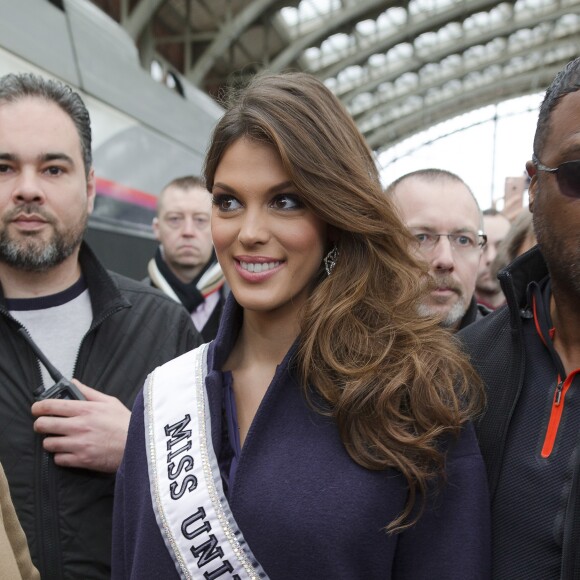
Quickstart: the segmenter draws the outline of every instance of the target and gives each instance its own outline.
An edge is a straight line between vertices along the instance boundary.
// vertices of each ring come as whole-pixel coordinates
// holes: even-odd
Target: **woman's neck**
[[[243,324],[235,344],[222,370],[231,371],[233,376],[233,389],[235,398],[240,444],[243,445],[253,420],[275,374],[276,368],[283,360],[298,334],[299,330],[297,316],[281,317],[272,312],[264,313],[245,310]]]
[[[265,313],[245,310],[241,329],[236,342],[226,364],[226,370],[234,370],[253,362],[275,367],[281,362],[299,334],[299,326],[297,314],[291,316],[285,315],[281,316],[271,312]]]

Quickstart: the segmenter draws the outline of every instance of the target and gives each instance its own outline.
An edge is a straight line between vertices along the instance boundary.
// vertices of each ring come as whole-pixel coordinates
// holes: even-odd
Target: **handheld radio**
[[[87,399],[74,384],[63,376],[52,364],[32,339],[25,328],[20,328],[19,331],[33,350],[38,359],[44,366],[55,383],[52,387],[45,389],[42,385],[33,392],[37,401],[48,399],[85,400]]]

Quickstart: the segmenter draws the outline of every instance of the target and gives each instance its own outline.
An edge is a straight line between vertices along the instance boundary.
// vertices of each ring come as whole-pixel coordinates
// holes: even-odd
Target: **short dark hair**
[[[173,179],[163,187],[157,199],[157,213],[158,217],[165,195],[165,192],[171,187],[175,187],[181,190],[186,190],[200,187],[205,189],[204,181],[199,177],[194,175],[189,175],[185,176],[179,177]]]
[[[539,113],[533,145],[535,157],[541,158],[543,147],[549,130],[551,114],[559,102],[565,95],[575,92],[580,89],[580,56],[566,65],[556,76],[546,91]]]
[[[444,169],[434,168],[425,168],[410,172],[398,178],[394,181],[386,188],[385,193],[388,195],[393,195],[397,187],[404,181],[411,178],[418,178],[427,181],[436,181],[445,180],[458,182],[465,186],[473,196],[471,189],[459,176],[452,172]]]
[[[453,172],[444,169],[436,168],[425,168],[410,172],[398,178],[385,188],[385,194],[389,197],[393,197],[396,193],[398,186],[405,181],[412,178],[420,179],[424,181],[450,181],[458,183],[464,186],[470,194],[476,205],[480,218],[480,228],[483,224],[483,216],[481,209],[477,200],[471,189],[463,179]]]
[[[69,116],[76,128],[80,139],[83,162],[87,176],[92,164],[91,133],[90,117],[87,108],[79,95],[70,87],[59,81],[45,78],[39,75],[28,73],[10,74],[0,77],[0,103],[14,103],[29,97],[42,99],[56,104]]]
[[[170,181],[163,189],[164,190],[174,186],[182,189],[186,189],[194,187],[205,187],[203,181],[200,177],[193,175],[188,175],[186,176],[178,177]]]

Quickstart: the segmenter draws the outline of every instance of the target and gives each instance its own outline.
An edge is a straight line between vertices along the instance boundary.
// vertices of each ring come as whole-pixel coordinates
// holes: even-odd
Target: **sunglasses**
[[[580,199],[580,160],[576,160],[565,162],[554,168],[548,167],[542,164],[537,157],[533,154],[532,161],[539,171],[555,174],[560,192],[567,197]]]

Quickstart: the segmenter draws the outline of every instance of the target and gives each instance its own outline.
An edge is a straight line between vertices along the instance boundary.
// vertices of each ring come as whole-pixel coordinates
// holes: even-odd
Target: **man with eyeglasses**
[[[148,277],[144,281],[159,289],[185,307],[191,315],[194,324],[206,343],[215,338],[226,293],[225,280],[214,253],[210,227],[211,207],[211,196],[198,177],[186,176],[172,180],[162,191],[158,199],[157,214],[153,221],[153,227],[156,238],[160,243],[155,256],[148,264]]]
[[[463,331],[460,335],[487,388],[487,410],[477,426],[481,449],[487,466],[492,505],[493,545],[493,578],[498,579],[580,579],[580,179],[580,58],[576,58],[559,73],[548,89],[540,109],[534,142],[534,156],[526,166],[530,175],[529,200],[538,246],[513,261],[499,276],[508,306],[496,311],[480,323]]]
[[[474,295],[475,286],[479,265],[486,239],[482,231],[482,215],[476,200],[469,188],[460,177],[448,171],[439,169],[422,169],[405,175],[393,182],[386,190],[386,194],[392,196],[404,221],[416,239],[416,252],[429,265],[429,272],[434,281],[434,286],[420,309],[420,314],[426,316],[440,316],[442,325],[456,331],[481,318],[490,311],[486,308],[477,304]]]

